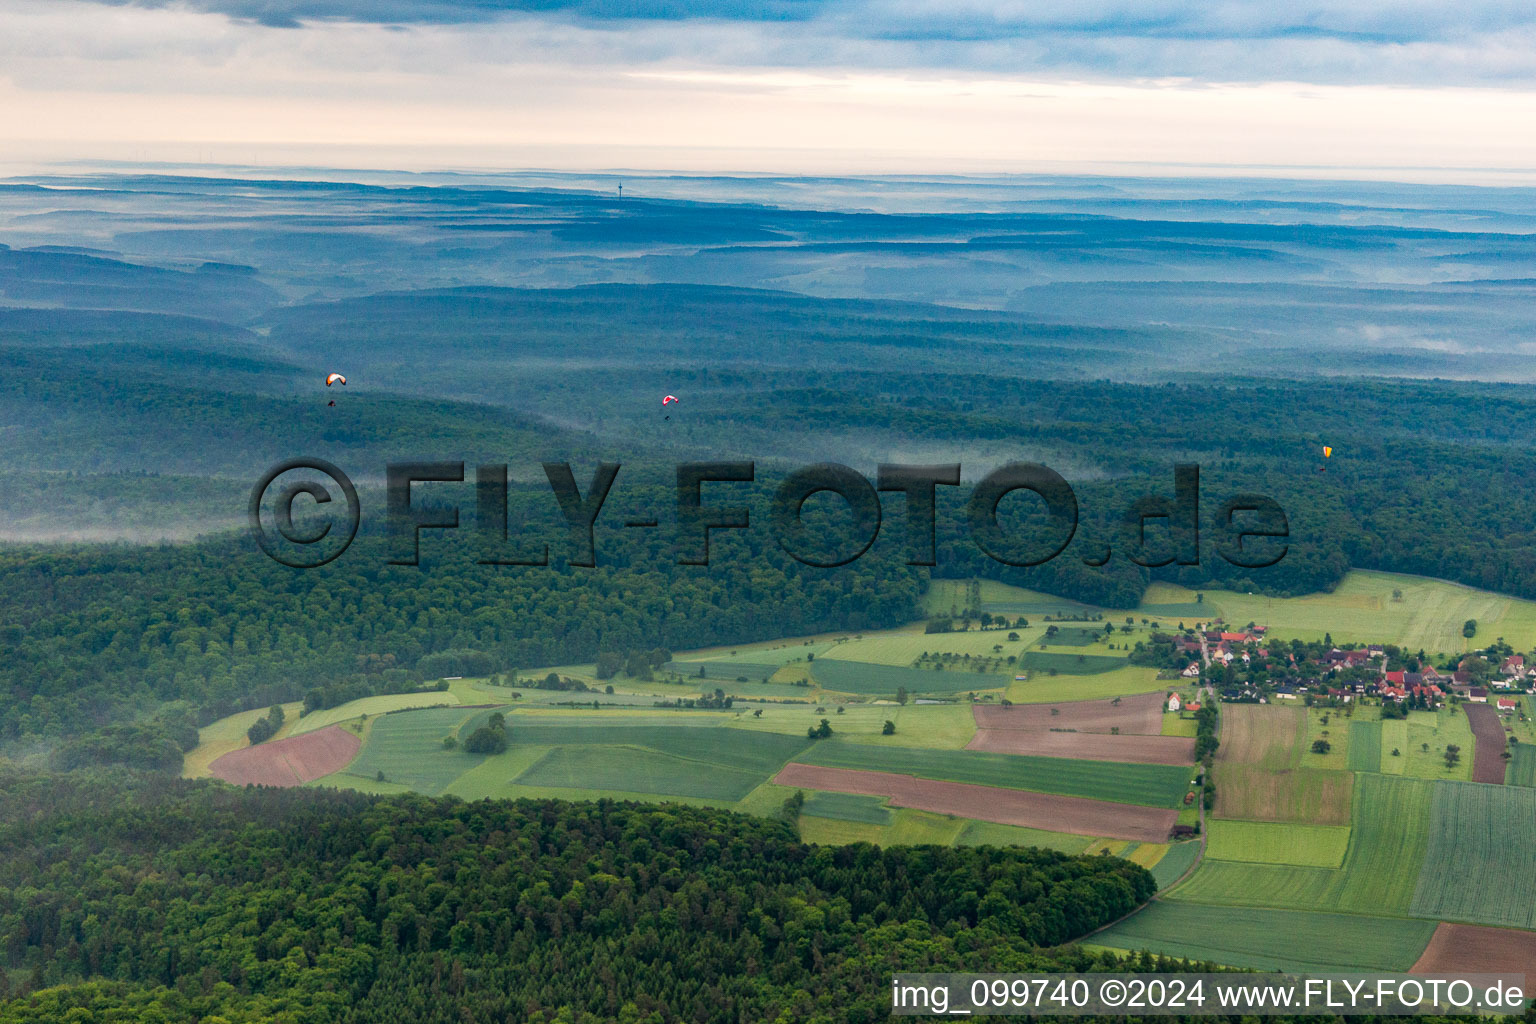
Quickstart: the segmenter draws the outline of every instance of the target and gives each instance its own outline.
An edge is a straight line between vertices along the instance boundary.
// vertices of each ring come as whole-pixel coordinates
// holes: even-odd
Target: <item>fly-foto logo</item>
[[[887,516],[881,493],[892,494],[905,519],[906,563],[915,566],[937,566],[938,487],[961,487],[961,464],[879,466],[874,481],[844,464],[821,463],[790,471],[778,484],[769,503],[767,523],[779,548],[806,566],[832,568],[853,562],[872,548]],[[249,527],[263,553],[293,568],[316,568],[335,560],[356,539],[362,508],[353,481],[334,464],[318,458],[297,458],[273,466],[253,487],[248,508]],[[1046,465],[1014,461],[992,470],[971,487],[961,518],[970,541],[996,562],[1017,567],[1038,566],[1063,554],[1077,534],[1080,508],[1071,484]],[[756,483],[756,463],[749,461],[710,461],[678,464],[671,521],[675,559],[680,565],[709,566],[712,533],[754,528],[749,506],[727,503],[731,487]],[[1202,556],[1199,466],[1181,463],[1174,467],[1174,496],[1145,496],[1130,503],[1120,518],[1122,556],[1140,566],[1198,565]],[[418,501],[417,487],[466,482],[464,462],[399,462],[386,466],[386,512],[394,546],[389,563],[418,566],[422,531],[459,529],[459,505]],[[1215,554],[1236,567],[1263,568],[1278,563],[1288,551],[1289,525],[1283,509],[1269,496],[1245,493],[1226,498],[1210,518]],[[599,563],[595,527],[620,474],[620,463],[600,463],[583,491],[569,462],[541,464],[568,536],[568,566],[594,567]],[[508,465],[483,463],[473,470],[475,526],[486,548],[484,565],[545,566],[551,564],[549,541],[511,536],[508,523]],[[849,523],[834,533],[806,521],[805,503],[822,492],[834,495],[847,507]],[[1042,504],[1030,530],[1011,529],[999,509],[1006,497],[1019,492],[1032,493]],[[1103,566],[1114,556],[1110,544],[1081,557],[1085,565]],[[659,516],[624,520],[628,529],[659,529]],[[1167,543],[1149,544],[1148,525],[1166,525]],[[305,515],[303,526],[294,519],[299,502]],[[283,483],[284,476],[303,473],[302,478]]]

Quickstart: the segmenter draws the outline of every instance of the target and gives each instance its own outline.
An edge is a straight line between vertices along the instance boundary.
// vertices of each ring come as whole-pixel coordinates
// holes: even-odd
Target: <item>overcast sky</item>
[[[1449,180],[1536,180],[1536,70],[1536,5],[1527,0],[1252,2],[1245,0],[727,0],[708,4],[663,0],[191,0],[108,4],[76,0],[0,0],[0,161],[111,159],[423,168],[487,166],[797,171],[1029,171],[1206,167]]]

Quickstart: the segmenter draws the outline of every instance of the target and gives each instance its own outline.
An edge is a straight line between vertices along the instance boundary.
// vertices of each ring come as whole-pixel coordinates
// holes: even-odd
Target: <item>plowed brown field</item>
[[[1149,842],[1165,842],[1177,817],[1177,811],[979,785],[934,781],[892,773],[821,767],[792,763],[780,771],[773,781],[784,786],[887,797],[893,805],[981,820],[1054,831]]]
[[[225,754],[211,763],[210,770],[213,776],[235,784],[251,784],[284,787],[297,786],[340,770],[353,759],[361,745],[359,738],[340,726],[330,726],[310,733],[248,747]]]
[[[1460,972],[1477,973],[1528,973],[1536,968],[1536,932],[1448,923],[1440,923],[1429,944],[1411,970],[1415,973],[1435,974]]]
[[[1111,700],[1098,700],[1000,707],[976,705],[973,712],[976,725],[981,729],[1047,731],[1053,728],[1093,733],[1108,733],[1117,726],[1121,734],[1156,735],[1161,734],[1164,698],[1161,691],[1119,698],[1118,706]]]
[[[967,749],[995,752],[1091,760],[1176,765],[1193,765],[1195,739],[1166,736],[1120,735],[1080,732],[1043,732],[1012,729],[980,729],[967,745]]]

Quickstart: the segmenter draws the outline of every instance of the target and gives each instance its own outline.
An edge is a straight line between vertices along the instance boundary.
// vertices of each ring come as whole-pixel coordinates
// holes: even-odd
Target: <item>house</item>
[[[1421,674],[1425,682],[1430,683],[1438,682],[1443,676],[1431,665],[1425,664],[1421,669]]]
[[[1354,693],[1350,691],[1331,687],[1326,691],[1329,698],[1336,699],[1344,703],[1351,702],[1354,698]]]
[[[1191,678],[1198,677],[1200,673],[1200,666],[1198,662],[1193,662],[1183,670],[1181,675],[1186,678]]]
[[[1402,687],[1406,685],[1406,672],[1402,671],[1390,671],[1383,674],[1387,683],[1395,686]]]
[[[1379,693],[1383,700],[1390,699],[1400,703],[1406,699],[1409,692],[1401,687],[1388,684],[1380,687]]]
[[[1177,693],[1169,693],[1167,703],[1167,710],[1171,712],[1179,712],[1182,706],[1180,698]]]
[[[1295,700],[1297,696],[1296,692],[1289,687],[1278,687],[1272,692],[1276,699]]]
[[[1512,699],[1506,698],[1499,698],[1497,701],[1497,710],[1502,715],[1507,715],[1513,713],[1518,708],[1518,702]]]
[[[1224,632],[1219,635],[1219,640],[1230,643],[1246,643],[1249,638],[1247,634],[1243,633]]]
[[[1517,677],[1525,674],[1525,662],[1523,656],[1516,654],[1505,659],[1501,665],[1500,672],[1507,677]]]
[[[1479,703],[1486,704],[1488,700],[1488,692],[1486,688],[1482,687],[1470,687],[1468,693],[1468,700],[1474,703]]]
[[[1201,711],[1201,705],[1195,702],[1191,702],[1185,706],[1185,709],[1191,713]]]

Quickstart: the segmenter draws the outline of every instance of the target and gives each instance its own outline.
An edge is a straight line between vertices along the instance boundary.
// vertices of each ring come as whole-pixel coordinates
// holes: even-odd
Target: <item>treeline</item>
[[[106,761],[173,761],[163,737],[143,736],[156,753],[122,752],[131,736],[116,727],[137,720],[150,732],[165,732],[144,716],[164,702],[185,701],[200,725],[234,712],[302,699],[313,709],[374,693],[405,692],[443,675],[485,675],[594,660],[603,651],[646,652],[633,664],[637,672],[656,663],[652,653],[837,629],[858,630],[891,627],[914,618],[926,577],[892,554],[873,554],[837,570],[808,567],[782,553],[766,530],[715,531],[709,566],[679,566],[671,543],[616,529],[600,537],[598,568],[572,568],[561,535],[552,543],[550,566],[517,568],[482,565],[473,529],[424,541],[421,567],[390,565],[399,545],[366,529],[342,558],[318,570],[300,571],[273,564],[244,534],[180,546],[17,548],[0,550],[0,592],[7,593],[7,623],[0,631],[0,740],[67,738],[102,729],[116,730],[72,756],[75,764],[93,751]],[[666,507],[672,493],[625,494],[632,506]]]
[[[593,1022],[873,1021],[887,1017],[891,970],[1075,970],[1114,964],[1113,957],[1053,948],[1123,915],[1153,895],[1151,874],[1123,860],[1026,849],[803,845],[788,824],[698,807],[537,801],[465,803],[412,796],[382,799],[331,791],[246,789],[120,773],[30,777],[6,773],[0,794],[0,1023],[74,1019],[73,1006],[90,1010],[81,1020],[246,1021]]]

